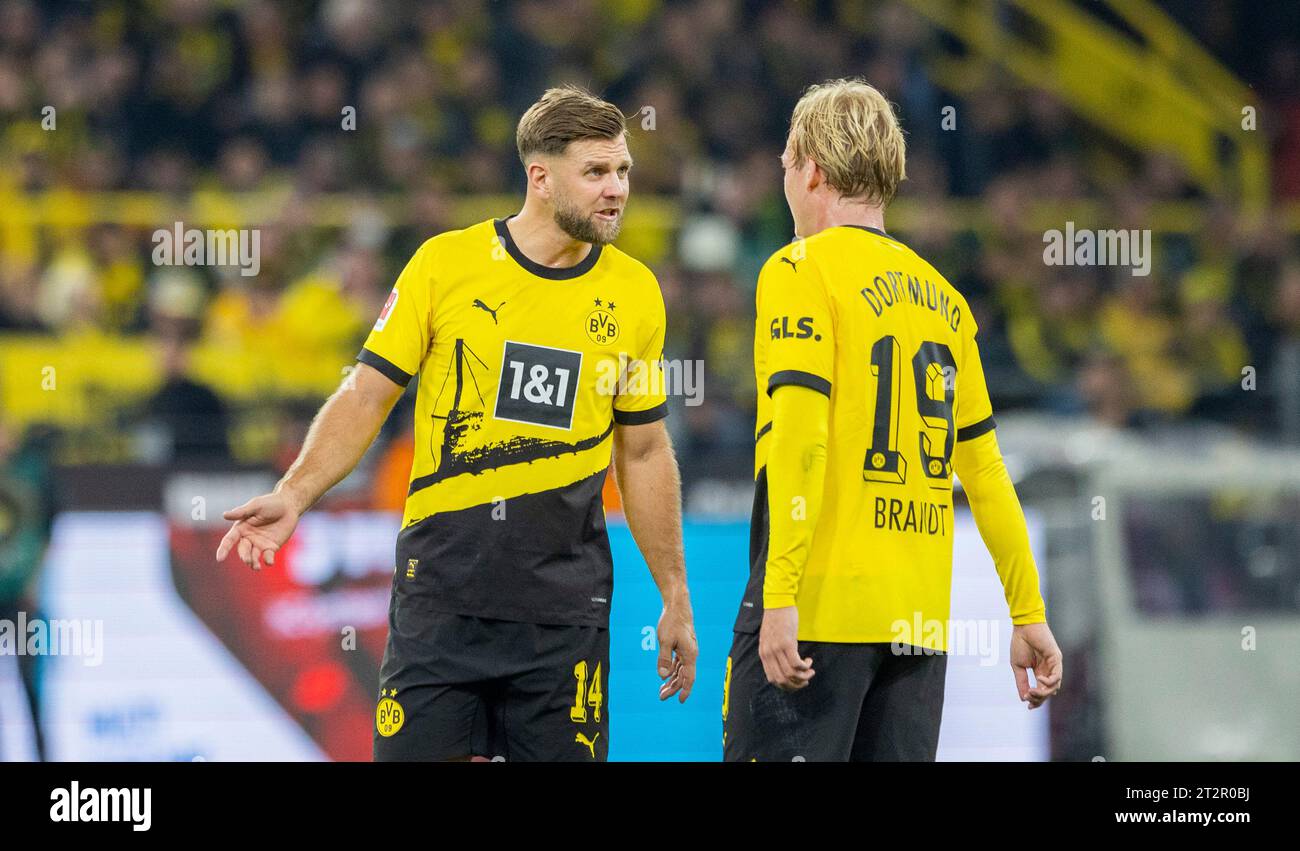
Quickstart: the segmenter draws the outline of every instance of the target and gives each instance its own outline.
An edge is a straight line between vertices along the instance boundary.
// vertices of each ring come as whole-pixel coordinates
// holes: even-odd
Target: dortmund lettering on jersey
[[[755,460],[756,490],[751,545],[751,574],[735,629],[754,633],[761,625],[768,528],[766,466],[772,411],[771,391],[786,383],[815,389],[830,397],[830,423],[823,502],[797,597],[801,640],[840,642],[890,642],[900,638],[895,623],[949,619],[952,560],[952,457],[955,441],[975,438],[993,428],[992,410],[975,341],[976,325],[964,298],[928,262],[880,230],[840,225],[778,251],[764,266],[758,282],[755,357],[758,397]],[[922,644],[941,649],[942,633],[930,633]]]
[[[512,241],[504,220],[490,220],[463,230],[443,233],[425,242],[402,272],[358,358],[403,386],[418,374],[415,410],[415,453],[396,556],[399,566],[418,558],[416,575],[394,577],[394,596],[403,604],[439,611],[538,623],[607,626],[613,570],[600,493],[611,458],[613,425],[650,423],[666,415],[661,366],[666,321],[662,295],[651,271],[613,246],[594,246],[579,265],[556,270],[530,261]],[[650,380],[617,380],[630,371],[651,374]]]

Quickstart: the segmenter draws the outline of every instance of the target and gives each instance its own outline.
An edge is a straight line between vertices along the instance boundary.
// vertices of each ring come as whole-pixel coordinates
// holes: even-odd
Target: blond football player
[[[1036,708],[1061,688],[1062,656],[1049,629],[1023,514],[999,451],[976,339],[977,322],[964,298],[936,269],[885,230],[884,211],[905,175],[905,146],[893,108],[878,91],[861,80],[838,80],[811,87],[796,104],[783,158],[785,192],[798,239],[774,254],[761,270],[756,299],[755,371],[758,387],[751,575],[737,619],[724,692],[724,752],[727,760],[934,760],[943,705],[952,569],[954,472],[962,482],[981,535],[994,559],[1013,621],[1010,660],[1021,700]]]

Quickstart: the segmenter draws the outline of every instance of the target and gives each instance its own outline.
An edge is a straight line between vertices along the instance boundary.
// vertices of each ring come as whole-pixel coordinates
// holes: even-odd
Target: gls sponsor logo
[[[77,781],[72,781],[69,788],[54,788],[50,794],[50,819],[54,822],[130,822],[136,832],[148,831],[151,826],[151,788],[105,788],[89,787],[82,789]]]
[[[786,339],[802,339],[813,338],[818,342],[821,338],[821,334],[815,334],[812,317],[800,317],[794,322],[795,330],[791,330],[791,317],[781,316],[773,319],[770,327],[771,339],[775,340]]]

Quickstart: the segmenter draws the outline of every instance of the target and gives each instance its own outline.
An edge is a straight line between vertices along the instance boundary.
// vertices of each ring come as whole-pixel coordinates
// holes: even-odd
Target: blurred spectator
[[[49,442],[32,435],[22,441],[0,415],[0,619],[15,624],[21,611],[28,622],[43,617],[36,601],[37,580],[50,538],[58,504],[49,458]],[[30,710],[38,759],[45,759],[40,698],[41,670],[47,657],[41,654],[15,654],[20,679]],[[25,641],[28,636],[22,635],[15,639]],[[7,758],[0,752],[0,760]]]
[[[1121,357],[1103,350],[1094,350],[1087,358],[1079,372],[1078,381],[1078,393],[1092,419],[1099,423],[1117,428],[1133,427],[1139,424],[1134,385]]]
[[[1269,369],[1269,378],[1274,387],[1278,400],[1278,425],[1284,440],[1292,444],[1300,444],[1300,262],[1291,262],[1284,267],[1277,288],[1269,318],[1277,331],[1278,340]]]
[[[160,352],[164,378],[162,385],[144,405],[143,428],[152,462],[164,462],[180,467],[196,463],[229,461],[230,453],[227,435],[228,421],[226,406],[214,390],[190,376],[189,352],[198,328],[202,297],[197,283],[187,275],[170,275],[162,278],[155,289],[152,319]]]

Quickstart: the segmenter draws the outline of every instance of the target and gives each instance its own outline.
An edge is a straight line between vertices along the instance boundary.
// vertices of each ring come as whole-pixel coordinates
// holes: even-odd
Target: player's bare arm
[[[614,467],[629,528],[663,598],[664,607],[657,629],[659,652],[657,669],[659,676],[666,679],[660,690],[661,701],[677,693],[682,703],[689,697],[695,680],[698,651],[686,578],[681,524],[680,479],[671,442],[663,421],[646,424],[616,426],[614,433]]]
[[[274,563],[275,554],[291,537],[299,519],[323,494],[340,481],[355,467],[384,423],[404,389],[367,364],[358,364],[322,407],[313,421],[299,455],[271,493],[259,496],[223,514],[224,519],[235,521],[217,549],[216,560],[223,561],[233,549],[242,561],[254,569]]]

